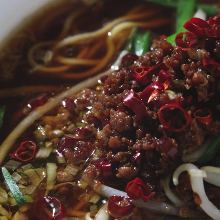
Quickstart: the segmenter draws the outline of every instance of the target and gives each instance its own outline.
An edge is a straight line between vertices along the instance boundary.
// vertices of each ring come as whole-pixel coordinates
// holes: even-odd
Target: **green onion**
[[[0,129],[2,127],[3,123],[4,116],[5,114],[5,110],[6,110],[5,106],[0,106]]]
[[[183,26],[186,21],[193,17],[193,15],[195,12],[196,4],[196,0],[190,0],[186,1],[184,0],[180,0],[178,1],[177,12],[176,29],[176,33],[168,37],[167,36],[167,41],[172,44],[176,43],[175,42],[176,35],[180,33],[185,31],[184,27]]]
[[[205,151],[198,160],[197,162],[201,164],[205,164],[209,162],[218,155],[218,153],[220,150],[220,136],[216,136],[218,137],[214,137],[211,141],[212,142],[206,142],[210,145],[208,145],[206,150]]]
[[[136,30],[132,36],[127,47],[127,48],[130,52],[139,56],[144,54],[149,50],[151,42],[151,32],[147,31],[144,32],[139,30]]]
[[[216,15],[219,11],[219,7],[216,5],[201,4],[199,4],[198,7],[199,8],[203,10],[208,16],[212,16]]]
[[[5,182],[12,194],[17,203],[17,204],[21,205],[25,203],[26,203],[26,199],[24,197],[15,181],[9,172],[5,167],[2,167],[2,173],[5,180]]]
[[[183,26],[186,21],[193,17],[194,12],[195,14],[196,6],[196,0],[187,0],[189,1],[184,0],[180,0],[178,1],[177,12],[176,28],[177,32],[179,29],[183,29]]]
[[[55,182],[57,174],[57,167],[56,163],[47,163],[46,167],[47,171],[47,191],[49,191],[53,189]]]
[[[218,6],[214,4],[197,4],[197,9],[199,9],[199,8],[203,10],[208,16],[212,16],[217,14],[219,10]],[[172,7],[173,8],[177,7],[178,3],[178,0],[148,0],[146,1],[150,2],[160,5],[168,7]],[[190,1],[192,0],[185,0],[185,2]]]

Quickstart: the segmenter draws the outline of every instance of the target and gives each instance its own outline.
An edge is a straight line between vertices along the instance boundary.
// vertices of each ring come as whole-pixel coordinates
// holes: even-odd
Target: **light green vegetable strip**
[[[219,10],[219,7],[217,5],[213,4],[198,4],[197,7],[198,10],[199,8],[203,10],[208,16],[212,16],[217,14]],[[168,7],[172,7],[173,8],[177,7],[178,3],[178,0],[147,0],[147,1],[160,5]],[[185,0],[185,2],[190,1],[192,0]]]
[[[151,42],[151,33],[148,31],[143,32],[141,31],[136,31],[133,36],[132,39],[131,44],[131,52],[139,56],[143,55],[145,53],[149,50]]]
[[[9,172],[5,167],[2,167],[2,173],[5,180],[5,182],[7,185],[13,196],[17,203],[17,204],[22,205],[22,204],[26,203],[26,201],[18,186],[13,178]]]
[[[0,129],[2,127],[3,123],[3,121],[5,113],[5,108],[6,110],[5,106],[0,106]]]
[[[209,4],[211,5],[205,4],[199,4],[198,7],[199,8],[203,10],[208,16],[213,16],[217,14],[219,12],[220,8],[216,5],[213,5]]]
[[[176,29],[176,33],[168,37],[167,40],[169,43],[174,44],[175,42],[176,35],[182,32],[186,31],[183,26],[185,22],[192,18],[195,12],[196,4],[196,0],[179,0],[178,3],[177,12]]]
[[[196,0],[180,0],[178,1],[177,12],[176,28],[177,32],[178,30],[183,28],[184,23],[191,18],[192,18],[196,10]]]

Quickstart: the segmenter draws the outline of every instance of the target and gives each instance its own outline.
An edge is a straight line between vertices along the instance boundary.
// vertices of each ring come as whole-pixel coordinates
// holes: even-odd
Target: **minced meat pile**
[[[109,184],[117,184],[123,187],[131,180],[136,177],[143,179],[152,189],[158,186],[158,180],[172,172],[182,161],[183,156],[192,153],[199,149],[206,139],[220,133],[220,100],[218,96],[220,89],[220,38],[214,37],[198,36],[194,34],[197,38],[193,42],[189,39],[174,46],[170,45],[163,36],[154,41],[150,51],[144,55],[139,57],[130,53],[123,57],[120,69],[101,79],[95,88],[85,89],[73,97],[67,97],[56,111],[56,114],[46,115],[39,121],[35,133],[35,140],[52,142],[64,157],[67,163],[83,167],[83,177],[88,180],[98,179]],[[57,182],[71,181],[74,177],[69,174],[65,167],[58,171]],[[45,136],[39,135],[39,126],[45,130]]]

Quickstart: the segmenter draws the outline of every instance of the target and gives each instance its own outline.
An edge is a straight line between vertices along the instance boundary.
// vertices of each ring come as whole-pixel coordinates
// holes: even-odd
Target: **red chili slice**
[[[58,143],[58,151],[61,153],[63,153],[66,149],[73,148],[76,143],[76,141],[77,141],[73,135],[67,135],[63,137],[62,137]]]
[[[199,109],[195,111],[194,116],[198,122],[199,121],[201,124],[208,125],[213,121],[213,119],[212,114],[210,110],[208,109]]]
[[[65,211],[64,208],[63,203],[62,205],[61,201],[54,197],[48,196],[44,197],[42,197],[35,202],[30,210],[31,213],[30,214],[33,220],[59,220],[63,219]]]
[[[147,109],[143,102],[137,95],[137,93],[136,95],[132,89],[128,95],[127,95],[123,101],[124,105],[131,109],[136,115],[138,121],[140,121],[148,117],[149,116],[147,112]]]
[[[108,203],[108,210],[110,215],[115,218],[122,218],[128,216],[132,213],[134,207],[133,206],[130,199],[128,198],[123,197],[119,196],[113,196],[109,198]]]
[[[220,37],[220,15],[218,14],[217,16],[209,18],[209,20],[207,21],[205,21],[199,18],[193,18],[186,22],[184,25],[185,28],[196,35],[197,36],[201,37],[218,38]]]
[[[210,28],[209,24],[205,21],[199,18],[194,18],[196,17],[192,18],[184,24],[184,27],[189,31],[193,33],[198,36],[202,37],[206,36],[207,30],[208,29]]]
[[[97,160],[92,163],[97,167],[100,172],[100,173],[103,178],[107,178],[112,177],[113,174],[112,169],[112,163],[106,158],[101,158]]]
[[[141,199],[145,201],[145,202],[151,199],[155,194],[156,193],[151,190],[153,190],[151,186],[149,184],[145,184],[140,178],[136,178],[134,179],[128,183],[125,190],[129,197],[133,199]]]
[[[152,77],[154,73],[155,75],[160,68],[162,64],[157,64],[155,65],[150,67],[146,66],[142,66],[134,67],[133,70],[133,75],[136,81],[143,85],[145,85],[151,82],[152,81]]]
[[[175,132],[180,132],[187,128],[190,123],[191,119],[190,115],[187,112],[187,111],[180,106],[179,103],[170,103],[164,105],[159,109],[158,114],[159,120],[165,129]]]
[[[181,47],[182,48],[190,48],[195,46],[196,44],[197,46],[198,40],[195,34],[191,32],[181,32],[183,33],[179,33],[176,37],[175,41],[177,46]]]
[[[37,147],[35,143],[36,142],[30,141],[25,141],[21,142],[19,146],[16,150],[17,151],[13,152],[10,156],[14,159],[22,162],[24,163],[27,163],[31,161],[35,158],[37,151]]]
[[[140,94],[139,97],[140,95],[140,97],[143,101],[148,103],[152,100],[152,96],[156,94],[158,95],[159,94],[154,92],[159,92],[159,93],[164,90],[164,88],[162,84],[158,82],[154,83],[153,83],[145,88]]]

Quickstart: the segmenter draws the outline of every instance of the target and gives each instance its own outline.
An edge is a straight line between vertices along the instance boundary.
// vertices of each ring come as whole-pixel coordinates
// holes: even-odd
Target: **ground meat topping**
[[[120,179],[125,184],[134,177],[138,176],[156,185],[158,178],[166,176],[179,165],[183,152],[192,152],[198,149],[208,137],[220,133],[220,103],[216,95],[220,88],[220,84],[215,67],[207,68],[207,65],[214,65],[220,57],[220,45],[219,40],[212,39],[213,54],[210,52],[205,42],[201,42],[194,48],[188,48],[174,47],[167,42],[164,37],[154,40],[150,51],[140,57],[129,55],[125,56],[120,69],[102,78],[96,88],[85,89],[76,95],[65,100],[54,115],[46,115],[38,123],[38,129],[34,134],[39,141],[48,141],[57,146],[65,140],[68,146],[68,134],[71,138],[70,145],[62,151],[67,163],[79,166],[86,163],[84,174],[85,179],[98,179],[103,180],[103,176],[107,174],[114,180]],[[194,112],[202,106],[206,106],[211,109],[212,119],[209,124],[203,124],[195,119]],[[141,75],[136,76],[138,67],[144,74],[148,74],[144,84],[140,79]],[[60,181],[67,179],[65,170],[59,170],[58,175]],[[125,100],[129,94],[133,94],[133,101],[128,104]],[[143,109],[148,117],[138,117],[138,113],[143,113]],[[209,60],[214,53],[216,58]],[[134,109],[132,104],[137,104]],[[138,109],[141,104],[142,110]],[[102,168],[107,170],[101,172]]]
[[[132,126],[132,117],[127,114],[124,112],[111,110],[110,113],[110,124],[112,128],[113,129],[119,132],[124,132],[130,130]]]

